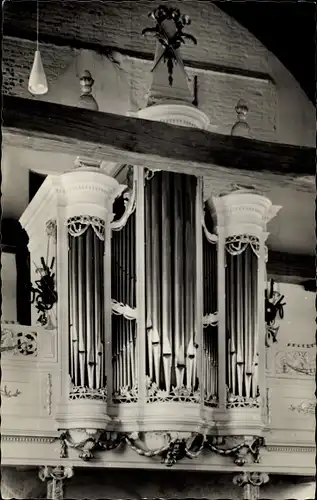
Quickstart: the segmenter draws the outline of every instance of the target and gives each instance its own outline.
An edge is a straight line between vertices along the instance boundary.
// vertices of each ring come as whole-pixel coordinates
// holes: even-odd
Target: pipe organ
[[[58,301],[56,310],[61,368],[59,408],[56,417],[59,429],[67,431],[73,440],[97,438],[105,431],[144,432],[163,431],[191,433],[203,428],[211,435],[216,421],[218,435],[261,436],[265,423],[265,374],[264,363],[265,341],[264,296],[265,287],[266,224],[279,210],[268,199],[250,189],[235,188],[223,195],[204,198],[204,179],[193,174],[132,166],[116,166],[122,184],[106,173],[102,164],[81,158],[72,171],[46,180],[27,210],[44,226],[48,220],[56,220],[56,268]],[[172,122],[173,116],[166,116],[166,106],[152,106],[155,118]],[[41,242],[34,243],[36,234],[24,216],[26,231],[29,225],[30,248],[41,246]],[[186,105],[173,105],[178,117],[186,112]],[[196,112],[191,107],[186,120],[188,125]],[[193,125],[197,126],[202,113],[197,111]],[[46,212],[37,209],[48,198]],[[205,116],[200,125],[205,128]],[[149,118],[151,108],[145,110]]]

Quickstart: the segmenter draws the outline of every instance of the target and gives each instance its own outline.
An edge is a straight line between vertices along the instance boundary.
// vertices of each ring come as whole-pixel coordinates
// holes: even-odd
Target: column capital
[[[267,483],[269,480],[268,474],[261,472],[244,472],[236,475],[233,479],[233,483],[238,486],[243,487],[243,496],[244,500],[258,500],[260,497],[259,490],[260,486]]]
[[[227,237],[242,234],[257,236],[257,237],[266,232],[267,223],[276,216],[281,207],[273,205],[268,198],[250,190],[246,190],[240,189],[218,197],[213,198],[214,211],[216,212],[217,226],[223,226]]]

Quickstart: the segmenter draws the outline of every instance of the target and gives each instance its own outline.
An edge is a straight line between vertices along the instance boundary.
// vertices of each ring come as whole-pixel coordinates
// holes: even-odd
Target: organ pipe
[[[135,267],[135,213],[131,213],[124,221],[124,225],[118,226],[112,232],[111,248],[112,262],[112,287],[111,291],[112,299],[123,305],[123,310],[126,305],[135,310],[135,288],[136,284]],[[112,319],[112,348],[113,380],[113,394],[114,402],[120,402],[125,400],[122,397],[122,390],[129,391],[136,387],[137,382],[136,377],[136,330],[135,319],[124,315],[113,312]]]
[[[257,300],[257,272],[258,258],[249,244],[239,253],[234,253],[227,252],[226,283],[227,292],[226,309],[229,320],[229,327],[227,331],[228,359],[227,372],[227,383],[230,391],[233,395],[246,398],[255,397],[257,390],[257,367],[256,350],[257,326],[256,322]]]
[[[103,267],[103,255],[104,241],[97,236],[92,227],[88,226],[84,231],[79,231],[78,236],[69,234],[69,297],[70,319],[70,347],[69,366],[71,379],[74,385],[91,389],[98,389],[105,386],[106,381],[103,344],[104,346],[104,320],[102,312],[104,305],[104,300],[101,285],[104,276]]]
[[[213,227],[211,219],[208,220],[208,212],[206,212],[202,231],[203,249],[203,312],[204,316],[208,316],[217,313],[217,245],[210,237],[213,231]],[[218,394],[218,328],[216,324],[207,324],[204,329],[203,336],[204,390],[204,401],[207,406],[213,406]]]

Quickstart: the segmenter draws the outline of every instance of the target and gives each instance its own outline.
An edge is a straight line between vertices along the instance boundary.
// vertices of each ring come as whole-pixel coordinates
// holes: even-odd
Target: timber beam
[[[268,278],[280,282],[302,285],[306,290],[313,291],[312,285],[316,278],[316,260],[314,256],[309,255],[291,254],[284,252],[272,250],[269,250],[268,257],[267,270]]]
[[[274,182],[292,184],[302,177],[315,175],[315,150],[311,148],[279,144],[225,135],[158,122],[108,113],[104,113],[32,99],[27,99],[3,95],[3,143],[10,146],[31,148],[35,150],[93,157],[100,160],[173,170],[211,176],[215,173],[244,172],[255,177],[264,174]]]

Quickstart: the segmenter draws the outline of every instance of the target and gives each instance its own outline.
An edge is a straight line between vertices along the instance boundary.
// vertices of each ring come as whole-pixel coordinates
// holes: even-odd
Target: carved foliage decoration
[[[103,387],[95,389],[84,386],[78,386],[74,385],[70,377],[69,378],[69,400],[98,400],[107,401],[107,387]]]
[[[37,332],[31,331],[26,331],[16,332],[8,328],[2,329],[1,338],[1,352],[10,353],[16,355],[33,356],[37,356],[38,352],[37,339]]]
[[[301,350],[279,351],[276,356],[276,374],[282,374],[292,376],[300,375],[305,376],[311,377],[315,375],[316,369],[315,352],[313,356],[310,351],[306,349],[307,350]]]
[[[289,408],[290,411],[299,413],[300,414],[306,414],[306,415],[310,414],[314,414],[316,409],[316,402],[311,401],[307,401],[307,402],[304,401],[297,405],[290,405]]]

